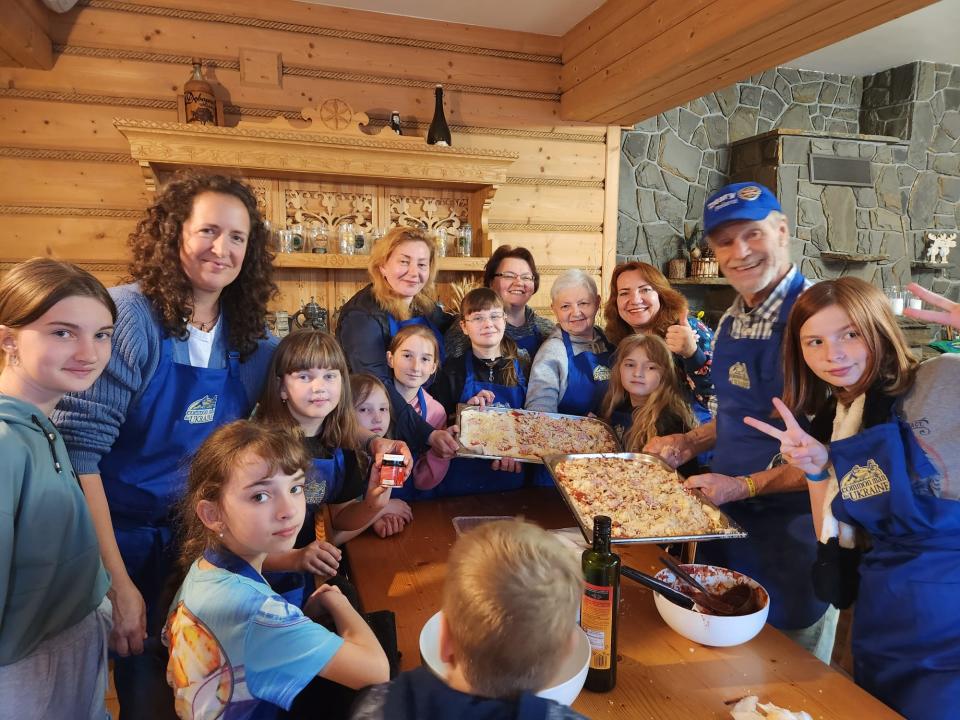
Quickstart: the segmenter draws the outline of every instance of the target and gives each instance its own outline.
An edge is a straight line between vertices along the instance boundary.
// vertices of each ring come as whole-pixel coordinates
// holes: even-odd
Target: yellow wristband
[[[755,497],[757,494],[757,489],[751,475],[746,475],[742,478],[747,486],[749,497]]]

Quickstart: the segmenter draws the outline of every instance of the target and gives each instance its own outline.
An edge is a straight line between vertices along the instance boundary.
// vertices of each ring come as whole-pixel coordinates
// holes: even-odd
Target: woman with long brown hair
[[[714,391],[710,373],[713,339],[713,331],[696,318],[688,316],[689,308],[685,297],[671,287],[666,277],[655,267],[647,263],[634,261],[618,265],[612,272],[609,297],[604,307],[605,331],[608,340],[615,345],[627,336],[637,332],[657,334],[665,340],[674,357],[678,376],[685,381],[693,397],[693,409],[698,419],[704,423],[711,419],[711,407]]]
[[[218,425],[249,415],[261,389],[276,340],[268,334],[265,321],[267,301],[277,290],[271,279],[272,254],[267,246],[267,234],[252,190],[239,179],[188,172],[165,185],[129,238],[132,283],[110,290],[118,309],[113,356],[104,375],[87,391],[65,396],[55,415],[80,478],[95,522],[104,562],[111,576],[114,619],[112,641],[119,655],[114,666],[122,717],[147,718],[166,715],[171,705],[163,674],[164,661],[157,641],[165,610],[159,602],[176,554],[171,526],[172,509],[184,489],[182,463]],[[150,652],[137,658],[124,657],[142,653],[148,635]]]
[[[367,372],[381,379],[389,392],[396,436],[418,452],[428,446],[444,456],[452,457],[459,445],[448,431],[435,429],[421,417],[396,390],[386,356],[392,338],[402,327],[412,324],[424,324],[435,334],[441,347],[444,333],[452,320],[434,299],[434,283],[437,271],[435,243],[423,230],[397,226],[374,246],[368,268],[371,283],[354,295],[342,308],[336,326],[336,336],[342,347],[352,372]]]
[[[945,355],[917,364],[882,291],[854,276],[818,283],[799,296],[788,318],[784,347],[784,402],[774,398],[774,406],[787,427],[783,431],[759,419],[745,418],[746,424],[779,440],[783,459],[806,474],[818,543],[812,583],[819,598],[842,608],[857,600],[852,636],[855,681],[906,717],[939,720],[955,717],[960,684],[960,569],[960,430],[957,410],[960,356]],[[912,284],[909,288],[924,300],[947,312],[913,311],[914,315],[960,328],[960,305]],[[814,415],[810,433],[803,431],[794,414]]]

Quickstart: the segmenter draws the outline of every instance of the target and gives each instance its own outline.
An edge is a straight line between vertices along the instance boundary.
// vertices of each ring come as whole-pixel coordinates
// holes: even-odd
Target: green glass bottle
[[[591,646],[591,660],[585,685],[587,689],[596,692],[606,692],[612,690],[616,683],[618,614],[620,590],[620,557],[610,550],[611,520],[609,516],[596,516],[594,520],[593,537],[593,547],[582,553],[582,567],[585,583],[581,606],[581,626],[589,638]]]

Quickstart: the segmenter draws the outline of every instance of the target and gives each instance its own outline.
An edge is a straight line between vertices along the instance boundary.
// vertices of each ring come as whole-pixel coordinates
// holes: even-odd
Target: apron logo
[[[304,489],[305,500],[307,505],[319,505],[323,503],[327,493],[327,484],[326,480],[311,480],[305,484]]]
[[[736,362],[729,369],[728,377],[730,384],[745,389],[750,390],[751,384],[746,365],[742,362]]]
[[[761,193],[761,189],[759,187],[750,185],[742,188],[737,191],[737,195],[741,200],[752,201],[760,197]]]
[[[599,382],[608,381],[611,376],[610,370],[607,366],[601,365],[596,365],[593,370],[592,375],[594,381]]]
[[[188,407],[184,416],[184,420],[191,424],[203,424],[212,422],[214,418],[218,395],[205,395],[204,397],[191,403]]]
[[[844,475],[840,483],[840,491],[844,500],[853,501],[861,500],[876,496],[891,491],[890,483],[883,471],[874,460],[869,459],[866,466],[854,465],[852,469]]]

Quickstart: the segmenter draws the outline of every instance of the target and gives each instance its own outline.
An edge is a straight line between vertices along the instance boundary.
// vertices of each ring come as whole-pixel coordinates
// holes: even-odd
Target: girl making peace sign
[[[907,717],[937,720],[955,716],[954,701],[960,694],[960,490],[960,448],[958,442],[957,383],[960,379],[960,356],[944,355],[917,365],[881,291],[862,280],[846,277],[816,284],[800,296],[789,317],[784,346],[784,401],[772,400],[787,429],[748,417],[743,422],[780,440],[783,459],[806,473],[819,543],[813,579],[818,596],[842,608],[850,605],[860,591],[852,629],[855,681]],[[912,284],[909,290],[943,311],[909,311],[911,316],[960,328],[960,305]],[[814,416],[811,433],[804,432],[791,412]],[[858,546],[869,544],[861,559]]]

